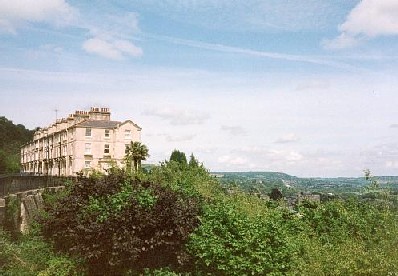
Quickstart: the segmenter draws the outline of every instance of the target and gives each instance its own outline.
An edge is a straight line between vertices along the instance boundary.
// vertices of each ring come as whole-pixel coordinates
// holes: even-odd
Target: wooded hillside
[[[1,115],[0,120],[0,174],[5,174],[19,172],[20,170],[20,146],[25,143],[29,141],[33,136],[34,131],[26,129],[24,125],[20,124],[15,125],[12,121]]]

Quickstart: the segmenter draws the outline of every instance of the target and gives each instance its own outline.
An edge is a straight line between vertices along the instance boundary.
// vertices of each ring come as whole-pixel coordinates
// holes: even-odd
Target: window
[[[109,154],[110,150],[109,144],[105,144],[104,148],[104,152],[105,154]]]
[[[85,154],[91,154],[91,143],[86,143],[85,146]]]
[[[91,161],[90,160],[86,160],[85,163],[85,168],[90,168],[91,166]]]
[[[110,137],[110,130],[106,129],[105,132],[105,137],[106,139]]]
[[[131,130],[125,130],[125,139],[131,139]]]
[[[85,136],[87,137],[91,137],[92,133],[91,134],[92,130],[91,128],[86,128],[85,131]]]

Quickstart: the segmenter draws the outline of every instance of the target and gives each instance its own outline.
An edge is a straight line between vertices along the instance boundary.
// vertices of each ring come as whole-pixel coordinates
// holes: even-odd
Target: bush
[[[42,219],[43,227],[43,232],[47,238],[53,241],[56,247],[60,250],[80,256],[85,259],[91,273],[99,271],[110,274],[120,274],[129,270],[142,272],[144,268],[155,269],[167,266],[177,270],[189,269],[190,257],[185,251],[184,245],[190,233],[195,229],[199,222],[197,217],[200,210],[200,206],[198,198],[185,195],[159,184],[136,180],[120,172],[98,178],[82,178],[71,189],[69,194],[47,209],[48,215]]]
[[[146,179],[158,183],[175,191],[186,195],[192,197],[204,198],[204,199],[208,200],[216,198],[223,193],[218,181],[210,175],[203,165],[198,165],[196,161],[190,161],[189,165],[179,163],[172,160],[163,162],[158,166],[152,169]],[[190,159],[197,160],[192,158]]]
[[[216,202],[207,206],[201,219],[202,223],[191,236],[188,246],[191,253],[196,257],[198,269],[207,273],[234,275],[249,275],[282,274],[287,272],[293,264],[292,260],[298,250],[290,231],[294,231],[296,218],[282,209],[271,209],[265,212],[255,214],[247,212],[236,198],[226,198],[222,201]],[[252,207],[257,205],[257,199],[253,197],[254,201]]]

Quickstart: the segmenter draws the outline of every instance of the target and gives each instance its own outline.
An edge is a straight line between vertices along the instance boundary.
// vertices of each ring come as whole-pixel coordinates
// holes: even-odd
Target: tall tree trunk
[[[136,159],[134,159],[134,171],[137,172],[138,170],[138,160]]]

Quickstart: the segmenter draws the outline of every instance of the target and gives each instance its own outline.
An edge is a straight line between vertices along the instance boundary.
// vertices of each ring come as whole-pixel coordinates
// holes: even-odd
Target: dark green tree
[[[187,159],[185,153],[180,151],[176,149],[171,153],[171,155],[169,161],[174,161],[182,165],[187,165]]]
[[[272,200],[279,200],[283,198],[283,195],[281,191],[277,188],[273,188],[270,194],[269,195]]]
[[[195,168],[199,167],[199,163],[198,161],[193,154],[194,153],[191,153],[190,158],[188,165],[191,168]]]

